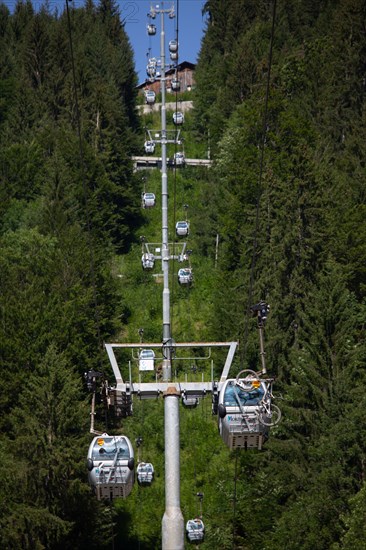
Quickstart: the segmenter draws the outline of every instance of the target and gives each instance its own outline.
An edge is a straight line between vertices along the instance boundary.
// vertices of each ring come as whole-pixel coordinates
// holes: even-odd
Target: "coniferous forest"
[[[365,278],[366,254],[365,192],[366,132],[366,5],[364,0],[277,0],[273,34],[273,0],[207,0],[204,10],[208,20],[196,69],[192,111],[187,113],[184,131],[188,156],[203,157],[210,147],[213,168],[187,167],[171,175],[170,194],[183,216],[182,204],[189,203],[190,243],[195,280],[192,290],[173,288],[173,330],[176,341],[240,341],[233,377],[243,368],[259,369],[257,324],[247,315],[248,301],[266,300],[271,306],[265,332],[266,359],[283,416],[262,451],[230,452],[217,434],[217,419],[212,416],[209,396],[196,409],[181,411],[181,507],[185,520],[198,514],[196,492],[204,492],[203,513],[207,533],[201,549],[283,550],[366,550],[366,430],[363,412],[366,407]],[[134,415],[120,422],[106,414],[100,402],[95,421],[101,430],[143,437],[142,456],[154,463],[157,478],[149,489],[136,486],[129,498],[108,503],[96,501],[87,482],[86,455],[90,440],[90,400],[83,374],[90,369],[102,370],[114,382],[103,342],[138,342],[137,328],[144,326],[145,342],[161,341],[161,286],[142,270],[140,235],[159,236],[160,213],[141,209],[142,175],[133,171],[131,155],[143,153],[144,126],[154,121],[151,115],[139,116],[133,53],[115,0],[86,1],[84,7],[54,12],[47,5],[36,11],[29,0],[18,2],[13,12],[0,3],[0,344],[1,348],[0,439],[0,547],[6,549],[157,549],[161,547],[161,518],[164,511],[164,424],[162,399],[134,402]],[[159,170],[144,174],[144,183],[159,196]]]

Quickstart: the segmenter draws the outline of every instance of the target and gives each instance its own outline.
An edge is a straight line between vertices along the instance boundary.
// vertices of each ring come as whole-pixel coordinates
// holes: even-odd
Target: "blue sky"
[[[117,0],[120,9],[121,19],[125,21],[125,29],[129,36],[133,48],[136,68],[140,82],[146,79],[146,55],[150,46],[152,56],[159,57],[160,49],[160,16],[156,18],[157,34],[153,37],[149,37],[146,32],[147,16],[151,5],[160,5],[164,4],[164,8],[169,8],[173,2],[169,0],[151,2],[147,0]],[[205,20],[202,16],[202,10],[205,0],[179,0],[179,61],[196,62],[205,25]],[[171,20],[166,16],[166,36],[167,42],[175,36],[176,19]],[[65,1],[59,0],[48,0],[48,4],[51,11],[57,8],[60,12],[64,9]],[[0,0],[8,6],[11,11],[15,8],[16,0]],[[43,0],[31,0],[36,10],[43,4]],[[73,0],[72,5],[78,7],[84,4],[84,0]],[[175,8],[177,11],[177,0],[175,0]],[[96,4],[98,0],[94,0]]]
[[[161,6],[162,2],[152,2],[144,0],[140,0],[130,1],[126,0],[119,3],[121,12],[121,16],[125,21],[125,29],[129,36],[134,52],[136,69],[139,76],[139,81],[145,80],[146,74],[146,54],[151,46],[151,56],[155,57],[159,57],[160,49],[160,16],[155,19],[155,23],[157,27],[157,34],[153,37],[148,36],[146,31],[147,17],[151,4]],[[187,61],[196,63],[205,26],[205,18],[202,17],[202,8],[205,2],[204,0],[179,0],[179,61]],[[176,19],[172,20],[165,16],[166,42],[175,37],[175,31]],[[169,8],[173,2],[164,1],[164,8]]]

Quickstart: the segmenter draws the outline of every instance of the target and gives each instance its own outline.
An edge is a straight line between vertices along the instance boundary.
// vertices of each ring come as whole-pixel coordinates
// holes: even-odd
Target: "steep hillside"
[[[264,450],[230,453],[217,433],[217,419],[211,416],[210,398],[203,399],[195,410],[181,410],[181,505],[185,520],[200,513],[197,492],[204,492],[205,549],[327,550],[364,548],[366,434],[363,428],[365,341],[365,106],[366,12],[364,0],[277,0],[273,26],[274,1],[208,0],[204,6],[209,18],[197,68],[193,111],[186,114],[184,149],[187,156],[206,157],[208,146],[214,159],[214,167],[169,170],[170,232],[173,239],[175,221],[188,217],[192,228],[188,239],[195,282],[190,290],[177,286],[177,265],[172,263],[172,330],[175,340],[239,340],[240,348],[232,374],[243,368],[259,368],[256,322],[247,315],[248,305],[263,298],[272,305],[265,332],[267,368],[276,379],[275,390],[282,395],[283,422],[273,430]],[[142,190],[162,196],[159,170],[133,173],[131,155],[143,152],[144,127],[159,125],[158,114],[138,115],[132,52],[114,1],[102,0],[56,16],[45,7],[36,14],[30,2],[18,3],[13,15],[0,5],[0,179],[1,359],[2,373],[0,450],[2,481],[0,492],[0,539],[2,548],[97,549],[118,547],[149,550],[161,548],[161,518],[164,511],[164,458],[163,401],[134,401],[134,416],[118,423],[98,403],[97,427],[143,440],[139,458],[153,461],[157,477],[151,488],[136,487],[128,499],[106,504],[96,501],[87,484],[85,457],[89,442],[90,399],[82,382],[86,370],[99,368],[112,380],[102,341],[137,341],[142,327],[145,341],[161,341],[162,282],[141,269],[141,236],[160,242],[161,210],[140,208]],[[200,379],[200,363],[179,364],[180,374]],[[273,37],[272,61],[268,54]]]
[[[364,322],[364,227],[365,197],[363,191],[365,149],[364,132],[365,110],[364,56],[365,48],[365,4],[360,1],[277,3],[276,8],[268,108],[264,126],[266,88],[269,71],[269,46],[272,25],[273,3],[223,2],[213,0],[205,3],[210,20],[197,67],[196,120],[203,136],[214,135],[216,166],[213,176],[215,192],[207,208],[217,213],[217,224],[221,232],[223,262],[219,264],[218,284],[214,294],[215,328],[226,336],[237,332],[241,340],[246,337],[247,325],[242,319],[250,295],[267,300],[273,307],[267,328],[267,358],[283,392],[285,417],[279,433],[268,445],[268,452],[258,457],[256,473],[250,481],[254,493],[259,486],[265,494],[256,498],[250,519],[265,517],[266,548],[311,548],[350,547],[365,535],[357,522],[363,490],[364,440],[358,429],[359,396],[363,394]],[[244,530],[237,526],[238,539],[247,549],[262,545],[245,524]],[[250,342],[243,364],[253,364]],[[352,380],[350,389],[344,386],[345,379]]]

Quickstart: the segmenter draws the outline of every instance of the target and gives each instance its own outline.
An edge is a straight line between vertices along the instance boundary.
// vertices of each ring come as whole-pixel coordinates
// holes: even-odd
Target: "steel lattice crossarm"
[[[160,130],[154,130],[146,129],[147,133],[149,137],[149,141],[153,141],[156,143],[167,143],[176,144],[180,145],[181,143],[180,136],[181,130],[170,130],[166,129],[164,132]]]
[[[193,395],[199,397],[218,390],[221,385],[226,381],[238,344],[236,341],[230,342],[195,342],[177,343],[172,340],[164,344],[160,343],[118,343],[104,344],[112,367],[116,382],[115,386],[111,388],[111,393],[124,394],[136,394],[142,398],[154,398],[164,393],[170,388],[174,388],[180,394]],[[209,355],[203,358],[199,357],[194,359],[209,359],[211,355],[211,348],[222,348],[227,347],[228,351],[223,369],[221,375],[219,383],[215,383],[213,379],[213,374],[211,370],[211,380],[198,382],[178,381],[167,382],[156,380],[156,382],[149,382],[133,381],[130,367],[129,372],[129,380],[124,380],[119,367],[115,353],[116,349],[127,349],[136,350],[148,349],[155,350],[160,349],[164,358],[167,351],[174,354],[181,349],[197,348],[205,348],[209,350]]]
[[[133,162],[135,170],[153,168],[157,167],[161,167],[162,161],[162,157],[146,156],[133,156],[131,158]],[[211,167],[214,161],[206,159],[185,158],[185,166],[202,166]],[[168,160],[168,164],[172,165],[172,162]]]
[[[167,245],[169,253],[168,255],[168,259],[173,259],[182,262],[186,259],[186,242],[168,242]],[[142,241],[143,250],[145,249],[148,254],[153,254],[155,260],[162,260],[161,247],[161,243],[150,243]],[[162,347],[162,344],[156,345]],[[114,345],[113,343],[109,345]]]

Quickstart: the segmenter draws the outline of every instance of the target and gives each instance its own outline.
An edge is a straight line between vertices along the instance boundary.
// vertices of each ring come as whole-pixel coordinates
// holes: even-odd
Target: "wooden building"
[[[177,77],[180,82],[180,91],[182,92],[189,91],[193,89],[195,85],[194,74],[195,68],[195,64],[185,61],[183,62],[178,64],[177,67]],[[137,88],[143,92],[147,90],[153,90],[156,94],[160,93],[160,80],[155,80],[151,83],[147,78],[146,81],[138,85]],[[168,93],[172,91],[171,88],[171,83],[172,79],[176,77],[176,68],[171,68],[166,70],[166,89]]]

